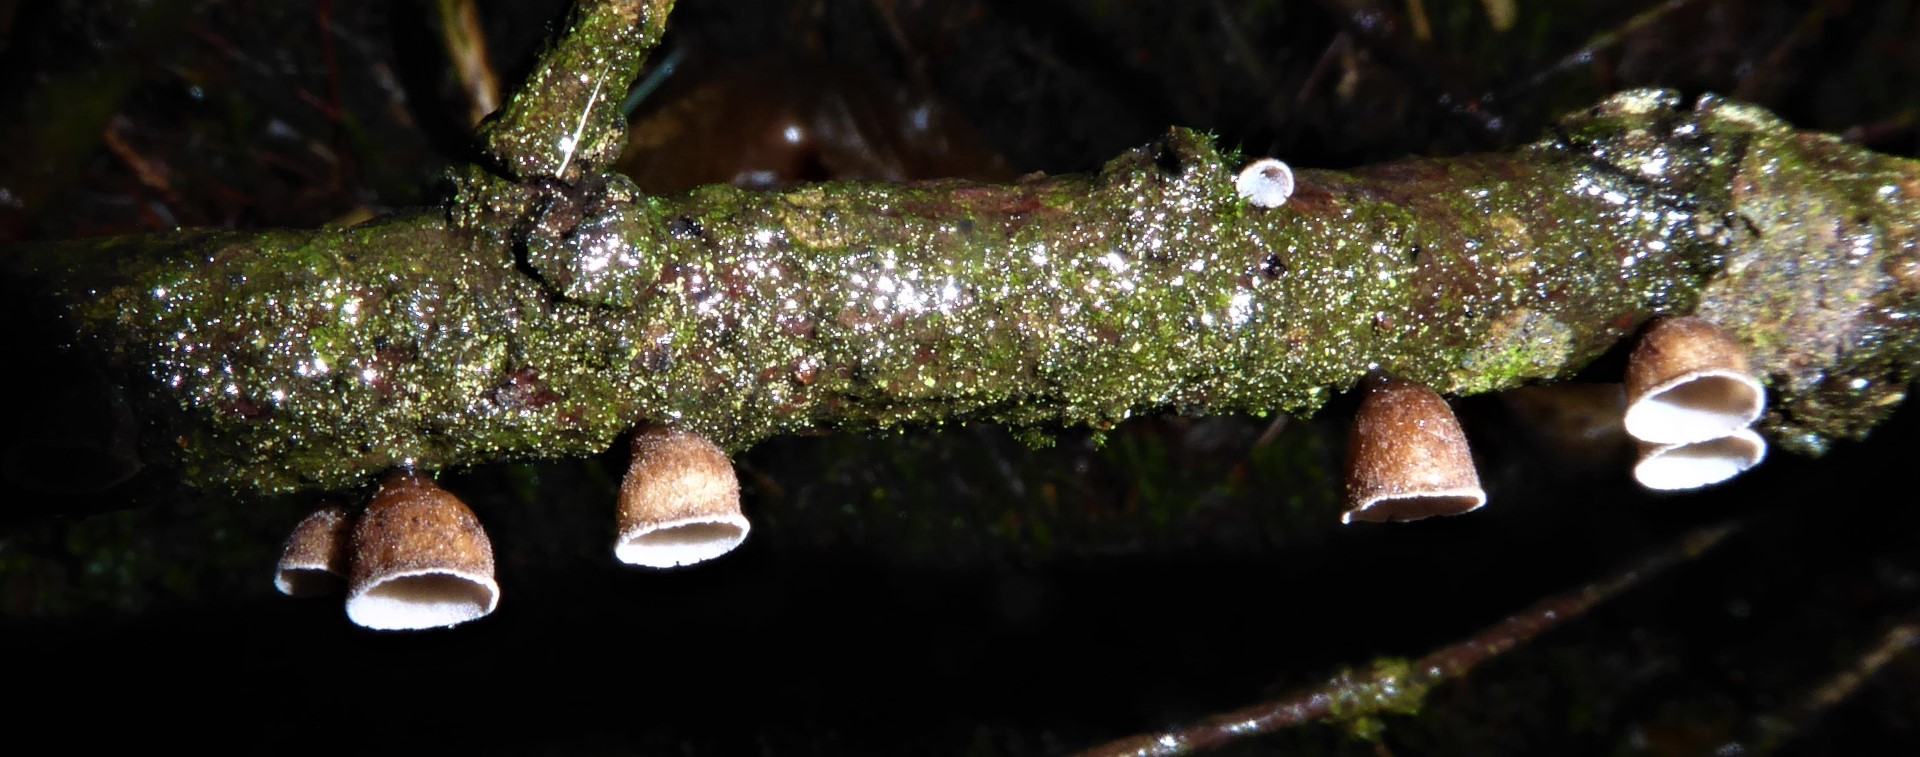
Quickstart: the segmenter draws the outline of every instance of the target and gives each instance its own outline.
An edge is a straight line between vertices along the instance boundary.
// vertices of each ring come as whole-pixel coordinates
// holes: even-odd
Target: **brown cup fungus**
[[[1765,409],[1765,390],[1750,373],[1745,348],[1711,322],[1689,316],[1660,321],[1643,335],[1629,359],[1626,382],[1629,403],[1623,420],[1627,432],[1638,439],[1657,445],[1689,444],[1725,437],[1754,423]]]
[[[450,626],[487,616],[498,604],[500,591],[494,577],[494,558],[488,538],[472,510],[426,476],[400,472],[385,479],[353,529],[350,592],[345,608],[350,619],[360,626],[379,630],[418,629]]]
[[[288,538],[274,576],[274,586],[285,595],[296,597],[311,597],[335,594],[344,589],[349,567],[348,546],[354,521],[352,513],[343,505],[329,504],[318,509],[301,521]]]
[[[1667,491],[1695,489],[1724,482],[1760,463],[1766,454],[1766,441],[1751,429],[1741,428],[1725,436],[1698,442],[1661,445],[1643,444],[1639,463],[1634,468],[1635,479],[1646,488]]]
[[[1468,512],[1484,505],[1486,499],[1464,434],[1446,401],[1424,385],[1378,376],[1370,381],[1349,438],[1347,461],[1347,502],[1342,523],[1403,521]]]
[[[699,434],[651,427],[636,434],[633,441],[633,461],[620,489],[617,516],[616,557],[625,564],[662,568],[688,565],[719,557],[736,548],[746,538],[750,525],[741,510],[739,484],[732,464],[721,449]]]

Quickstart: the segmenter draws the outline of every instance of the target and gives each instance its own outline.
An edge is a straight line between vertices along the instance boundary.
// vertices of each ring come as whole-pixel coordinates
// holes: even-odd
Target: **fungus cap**
[[[693,564],[722,556],[741,544],[751,528],[741,509],[739,483],[732,464],[722,450],[703,436],[689,432],[650,427],[634,435],[633,459],[619,494],[615,556],[625,564],[662,568]]]
[[[1745,348],[1714,324],[1695,317],[1665,319],[1645,332],[1629,357],[1626,381],[1629,402],[1624,419],[1625,429],[1639,440],[1659,445],[1694,443],[1725,437],[1759,419],[1765,408],[1765,388],[1750,373]]]
[[[1634,469],[1634,477],[1645,488],[1663,491],[1675,491],[1695,489],[1722,483],[1759,464],[1765,457],[1767,445],[1764,438],[1750,429],[1741,428],[1726,436],[1697,442],[1661,445],[1644,444],[1640,460]]]
[[[354,521],[352,512],[341,504],[327,504],[312,512],[298,524],[288,538],[274,575],[274,585],[281,593],[295,597],[309,597],[336,594],[344,588],[349,569],[348,546]]]
[[[1295,180],[1291,168],[1284,162],[1271,158],[1261,158],[1245,166],[1236,178],[1237,193],[1255,207],[1266,208],[1278,207],[1287,201],[1295,189]]]
[[[424,476],[401,472],[384,481],[353,529],[350,592],[346,605],[349,618],[362,627],[384,630],[408,630],[450,626],[487,616],[497,607],[500,592],[494,576],[494,559],[490,542],[476,516],[462,502]]]
[[[1487,502],[1464,434],[1446,401],[1424,385],[1381,376],[1372,380],[1354,421],[1347,452],[1347,501],[1342,523],[1404,521],[1473,511]]]

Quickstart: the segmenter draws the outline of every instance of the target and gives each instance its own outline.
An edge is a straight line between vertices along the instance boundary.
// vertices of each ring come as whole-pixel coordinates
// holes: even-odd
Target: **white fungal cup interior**
[[[1634,470],[1635,478],[1648,489],[1668,491],[1695,489],[1724,482],[1755,466],[1764,458],[1766,449],[1765,441],[1749,429],[1741,429],[1732,434],[1721,438],[1687,444],[1671,445],[1648,450]]]
[[[1236,192],[1254,206],[1264,208],[1275,208],[1285,203],[1295,189],[1295,182],[1292,170],[1286,163],[1272,158],[1262,158],[1247,165],[1236,177]]]
[[[499,591],[492,578],[445,571],[420,571],[385,578],[351,596],[345,606],[352,622],[365,627],[380,630],[414,630],[450,626],[487,616],[497,606]]]
[[[1663,384],[1648,392],[1629,407],[1624,419],[1625,429],[1636,438],[1658,444],[1685,444],[1725,437],[1757,420],[1764,409],[1764,390],[1753,377],[1730,371],[1710,371],[1691,375]]]
[[[688,565],[720,557],[738,547],[746,539],[750,523],[740,514],[708,517],[689,518],[633,528],[623,534],[615,546],[616,558],[626,564],[659,568]]]
[[[1486,495],[1482,489],[1468,489],[1446,490],[1377,498],[1358,509],[1341,514],[1343,523],[1364,522],[1399,522],[1417,520],[1438,516],[1456,515],[1476,510],[1486,503]]]

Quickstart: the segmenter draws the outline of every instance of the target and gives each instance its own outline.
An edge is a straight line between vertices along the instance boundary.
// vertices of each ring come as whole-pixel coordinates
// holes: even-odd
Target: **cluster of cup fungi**
[[[1620,424],[1639,446],[1639,458],[1632,472],[1637,482],[1652,491],[1694,490],[1726,481],[1762,462],[1767,442],[1751,428],[1766,408],[1764,387],[1751,375],[1742,345],[1714,324],[1694,316],[1660,320],[1643,334],[1629,358],[1624,389],[1626,401]],[[1446,401],[1428,387],[1382,374],[1370,376],[1348,440],[1345,523],[1402,521],[1469,512],[1487,503],[1465,435]]]
[[[1666,491],[1694,489],[1725,482],[1763,460],[1767,442],[1751,428],[1765,410],[1765,388],[1751,374],[1744,347],[1720,328],[1698,317],[1680,317],[1659,321],[1644,334],[1629,358],[1625,384],[1626,404],[1621,423],[1641,448],[1633,476],[1644,488]],[[1487,503],[1466,438],[1448,403],[1429,387],[1378,373],[1370,377],[1349,438],[1343,523],[1404,521],[1473,511]],[[1236,190],[1251,206],[1271,209],[1284,204],[1296,188],[1293,172],[1285,162],[1263,157],[1246,165],[1236,177]]]
[[[413,630],[452,626],[486,616],[497,607],[500,594],[491,544],[475,515],[466,505],[427,476],[410,471],[396,471],[383,480],[364,509],[357,512],[340,505],[324,505],[301,522],[289,538],[275,574],[274,585],[289,596],[326,596],[346,590],[345,612],[354,624],[375,630]],[[724,555],[745,540],[750,525],[742,513],[737,475],[724,451],[699,434],[649,427],[633,436],[633,460],[619,492],[614,553],[625,564],[662,569],[696,563]]]
[[[356,625],[379,630],[443,628],[487,616],[497,607],[500,595],[490,543],[473,511],[426,475],[402,470],[385,477],[363,510],[325,505],[301,522],[290,537],[275,575],[275,586],[290,596],[320,596],[346,589],[346,614]],[[1644,334],[1628,360],[1623,427],[1642,447],[1634,475],[1641,485],[1654,490],[1689,490],[1725,481],[1761,462],[1767,443],[1750,428],[1764,410],[1765,389],[1750,373],[1742,345],[1716,326],[1696,317],[1661,320]],[[1343,523],[1406,521],[1475,511],[1487,502],[1465,435],[1446,400],[1424,385],[1378,373],[1368,377],[1349,439]],[[734,467],[721,449],[699,434],[650,426],[633,436],[633,460],[619,492],[614,555],[625,564],[667,569],[717,558],[737,547],[749,533]],[[1237,177],[1236,189],[1253,207],[1272,208],[1284,203],[1295,187],[1289,166],[1269,158],[1252,162]]]

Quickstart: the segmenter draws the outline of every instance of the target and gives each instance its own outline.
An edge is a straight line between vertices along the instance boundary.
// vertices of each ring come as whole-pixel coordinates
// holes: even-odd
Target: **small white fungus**
[[[1239,174],[1236,180],[1237,193],[1255,207],[1273,208],[1284,204],[1294,191],[1295,184],[1292,170],[1286,163],[1272,158],[1262,158],[1247,165]]]

